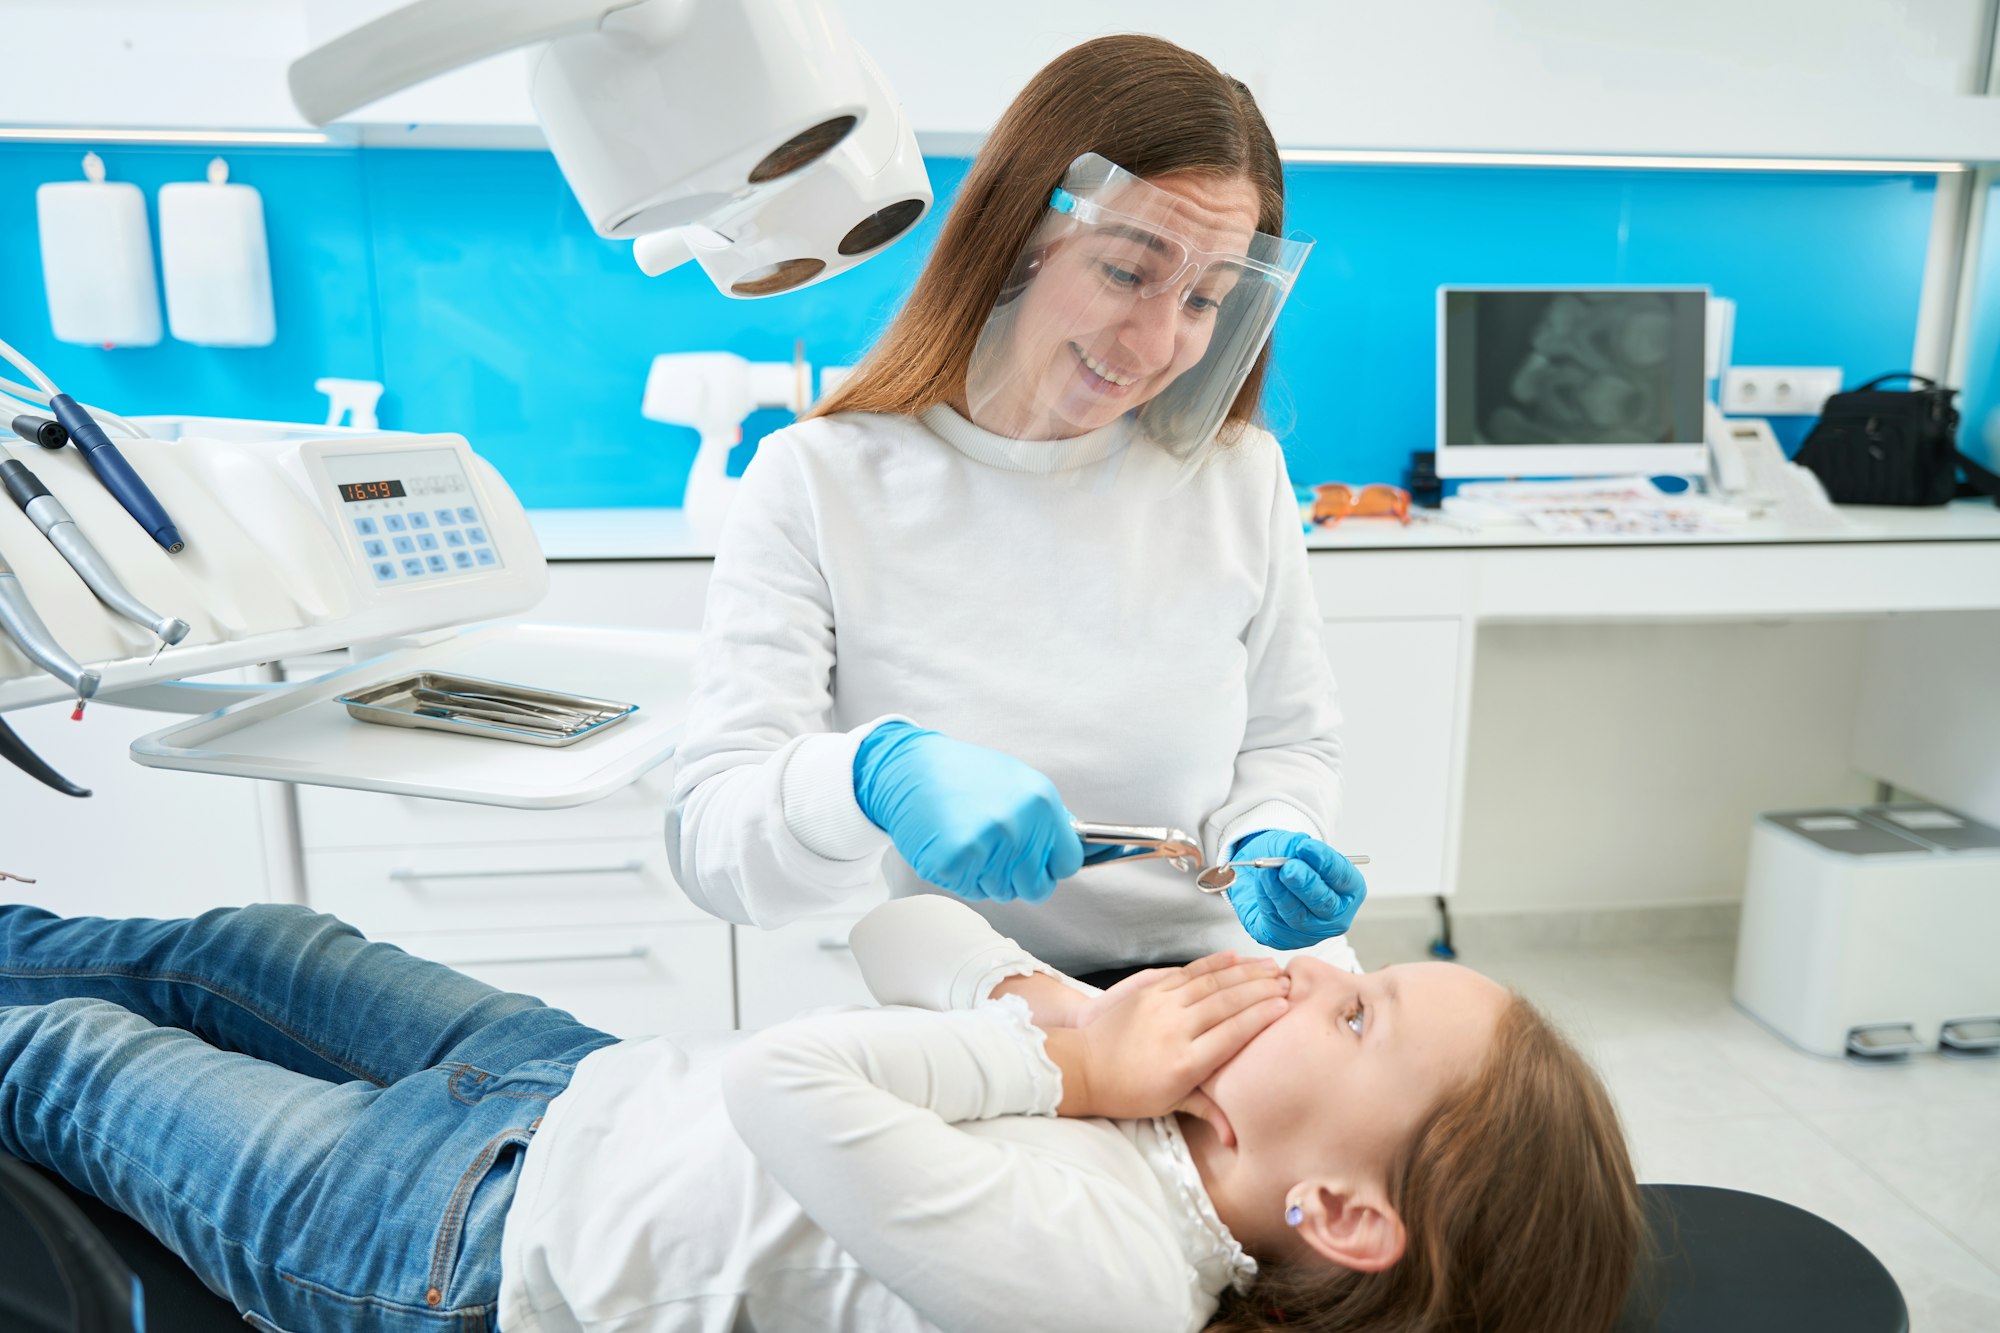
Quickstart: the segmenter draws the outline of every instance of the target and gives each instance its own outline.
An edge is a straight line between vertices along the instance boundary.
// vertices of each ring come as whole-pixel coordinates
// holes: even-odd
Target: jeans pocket
[[[434,1250],[431,1285],[424,1298],[434,1309],[453,1310],[494,1304],[498,1301],[501,1234],[533,1130],[521,1126],[503,1132],[490,1139],[459,1180],[440,1222]]]

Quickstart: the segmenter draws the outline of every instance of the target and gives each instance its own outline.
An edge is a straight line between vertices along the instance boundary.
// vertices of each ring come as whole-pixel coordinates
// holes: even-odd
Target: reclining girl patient
[[[1635,1187],[1615,1115],[1597,1078],[1525,1002],[1469,969],[1427,962],[1356,976],[1301,955],[1289,964],[1219,955],[1091,992],[1049,972],[958,901],[924,895],[880,906],[854,930],[857,958],[884,1009],[823,1012],[725,1043],[613,1038],[527,997],[503,993],[299,907],[263,904],[182,921],[65,920],[29,907],[0,907],[0,1145],[138,1218],[262,1329],[562,1333],[652,1330],[1243,1330],[1609,1330],[1620,1310],[1641,1234]]]

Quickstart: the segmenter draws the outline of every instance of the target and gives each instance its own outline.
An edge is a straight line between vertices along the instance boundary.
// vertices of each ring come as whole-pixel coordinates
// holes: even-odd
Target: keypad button
[[[454,529],[443,533],[445,544],[449,547],[463,547],[467,544],[463,533]]]
[[[396,566],[386,561],[380,561],[373,565],[374,576],[379,581],[387,582],[397,578]]]
[[[379,531],[375,519],[371,517],[356,517],[354,521],[355,528],[359,534],[365,537],[374,535]]]
[[[396,552],[403,555],[413,554],[416,548],[414,540],[408,536],[399,536],[392,539]]]
[[[442,555],[433,554],[424,557],[431,572],[445,572],[447,568],[447,562]]]
[[[496,563],[495,553],[489,548],[481,547],[476,549],[473,553],[477,563],[482,566],[490,566]]]
[[[405,574],[413,577],[420,576],[424,573],[423,561],[415,557],[408,557],[402,560],[402,569]]]
[[[387,548],[384,542],[379,539],[370,539],[363,542],[364,553],[371,558],[379,558],[387,555]]]
[[[433,533],[425,532],[418,535],[416,540],[420,549],[426,551],[433,551],[439,549],[438,539]]]
[[[475,508],[469,507],[458,507],[457,514],[459,521],[464,524],[474,524],[480,520]]]
[[[434,512],[438,524],[442,526],[455,525],[458,520],[451,509],[441,509]]]
[[[466,529],[466,535],[468,540],[474,543],[485,543],[488,539],[482,527],[473,526]]]
[[[414,530],[421,530],[426,529],[431,525],[428,517],[423,511],[413,511],[407,517],[410,528]]]
[[[383,515],[382,523],[385,530],[391,532],[402,532],[406,530],[406,522],[402,515],[394,513]]]
[[[460,569],[469,569],[473,567],[473,562],[471,553],[465,550],[456,550],[451,553],[455,566]]]

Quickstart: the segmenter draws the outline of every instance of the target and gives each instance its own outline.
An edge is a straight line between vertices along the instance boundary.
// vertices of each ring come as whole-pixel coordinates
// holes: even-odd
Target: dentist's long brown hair
[[[1248,89],[1193,53],[1155,36],[1121,35],[1091,40],[1064,53],[1042,69],[1015,99],[987,138],[957,194],[937,244],[904,307],[850,378],[808,415],[863,411],[909,416],[961,398],[973,349],[1007,281],[1072,160],[1092,151],[1145,179],[1184,172],[1250,180],[1259,197],[1258,231],[1283,235],[1284,185],[1276,143]],[[1254,417],[1270,352],[1265,346],[1223,420],[1223,440]]]
[[[1377,1274],[1327,1267],[1263,1265],[1248,1293],[1227,1295],[1207,1333],[1604,1333],[1615,1327],[1646,1248],[1639,1194],[1616,1112],[1602,1084],[1585,1061],[1528,1002],[1517,997],[1502,1017],[1481,1072],[1441,1102],[1418,1128],[1392,1173],[1389,1196],[1404,1224],[1407,1250],[1396,1264]]]

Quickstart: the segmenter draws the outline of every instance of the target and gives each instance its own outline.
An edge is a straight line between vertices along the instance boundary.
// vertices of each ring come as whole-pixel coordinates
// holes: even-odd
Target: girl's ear
[[[1354,1271],[1381,1272],[1398,1263],[1406,1248],[1406,1235],[1403,1223],[1383,1191],[1372,1186],[1356,1186],[1340,1182],[1322,1181],[1297,1185],[1288,1196],[1288,1207],[1297,1210],[1297,1231],[1308,1248],[1330,1262]]]

